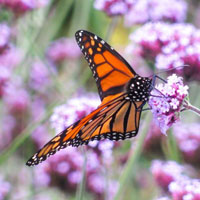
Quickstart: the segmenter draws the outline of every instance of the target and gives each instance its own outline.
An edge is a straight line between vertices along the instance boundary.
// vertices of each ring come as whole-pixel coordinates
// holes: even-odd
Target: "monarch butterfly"
[[[92,72],[97,84],[99,94],[102,101],[98,108],[85,117],[70,126],[64,130],[47,143],[47,144],[28,160],[26,164],[30,166],[36,165],[45,160],[51,155],[55,154],[59,150],[69,146],[73,146],[78,147],[79,145],[88,144],[89,141],[96,140],[100,140],[106,138],[112,140],[122,140],[133,137],[138,133],[140,117],[143,105],[148,101],[150,93],[153,88],[155,78],[142,77],[137,74],[127,62],[127,61],[118,54],[112,47],[99,37],[87,31],[81,30],[75,33],[76,40],[91,68]]]

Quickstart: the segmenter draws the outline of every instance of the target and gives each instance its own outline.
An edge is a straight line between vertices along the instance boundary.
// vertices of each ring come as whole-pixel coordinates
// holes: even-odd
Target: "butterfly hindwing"
[[[132,68],[123,57],[112,48],[112,47],[99,37],[87,31],[81,30],[76,32],[75,36],[78,44],[82,51],[85,57],[88,62],[91,69],[94,77],[96,81],[99,93],[101,100],[110,95],[113,95],[124,91],[124,87],[127,83],[132,77],[133,79],[136,74]]]
[[[82,119],[69,127],[60,133],[51,140],[41,149],[33,156],[27,161],[27,165],[31,166],[36,165],[45,160],[51,155],[55,154],[58,151],[68,146],[78,146],[83,144],[87,144],[90,140],[100,140],[106,138],[113,140],[123,140],[127,138],[131,138],[137,134],[139,127],[139,123],[141,111],[137,109],[143,102],[136,103],[126,100],[127,94],[118,94],[116,98],[113,99],[107,103],[103,103],[95,110],[87,116]]]

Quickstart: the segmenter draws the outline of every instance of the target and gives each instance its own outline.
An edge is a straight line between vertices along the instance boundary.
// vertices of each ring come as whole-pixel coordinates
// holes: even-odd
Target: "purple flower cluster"
[[[4,200],[7,199],[7,195],[8,195],[11,189],[11,186],[9,182],[5,181],[4,181],[2,177],[0,177],[0,200]]]
[[[169,189],[169,190],[172,196],[173,200],[177,200],[181,199],[186,200],[200,200],[200,179],[194,179],[186,178],[183,180],[178,180],[171,183],[170,182]]]
[[[54,110],[54,112],[50,119],[52,128],[54,128],[56,131],[57,134],[83,117],[87,115],[95,109],[96,109],[99,104],[100,104],[100,100],[98,96],[98,95],[91,93],[86,93],[84,94],[80,94],[76,97],[72,98],[71,99],[67,101],[67,103],[56,107]]]
[[[52,43],[47,50],[47,56],[52,62],[56,63],[62,61],[66,59],[74,59],[78,58],[81,54],[81,52],[79,48],[74,39],[68,38],[60,38]]]
[[[134,1],[135,0],[95,0],[94,6],[96,9],[104,11],[108,16],[122,15],[126,14],[131,7]]]
[[[186,172],[185,171],[184,167],[178,164],[174,161],[166,161],[166,162],[158,160],[154,160],[152,163],[151,168],[152,169],[150,169],[156,182],[163,190],[167,191],[168,189],[169,184],[174,181],[181,179],[182,180],[185,175],[182,175]]]
[[[11,9],[14,13],[19,14],[23,14],[29,11],[31,11],[38,8],[45,6],[48,4],[49,0],[0,0],[0,5],[6,6],[7,8]]]
[[[130,10],[125,16],[125,23],[128,27],[129,26],[136,24],[142,24],[150,21],[154,22],[159,21],[180,22],[182,22],[185,20],[187,11],[187,3],[183,0],[161,0],[163,1],[155,0],[135,0]]]
[[[168,191],[170,196],[172,196],[173,197],[169,199],[178,200],[184,200],[188,199],[195,200],[199,200],[200,198],[200,180],[198,179],[193,179],[188,176],[194,173],[193,171],[191,174],[190,170],[192,170],[192,168],[184,166],[178,164],[174,161],[166,161],[166,162],[158,160],[154,160],[152,163],[151,170],[152,173],[156,182],[160,187],[166,191]],[[163,199],[168,199],[168,197],[163,197]],[[159,200],[162,199],[161,197]]]
[[[138,51],[137,51],[139,55],[145,59],[154,60],[159,53],[161,53],[162,49],[163,46],[169,43],[169,42],[172,38],[172,33],[173,31],[171,27],[175,25],[173,25],[168,24],[159,22],[155,23],[150,23],[152,22],[148,23],[147,23],[135,31],[130,35],[130,38],[133,42],[130,46],[129,48],[134,50],[135,48],[135,44],[137,44],[139,49]]]
[[[136,43],[138,46],[138,54],[145,59],[155,61],[157,69],[170,69],[183,66],[184,65],[188,65],[190,66],[180,69],[173,70],[177,73],[187,79],[200,80],[200,53],[200,30],[196,29],[193,25],[189,24],[177,24],[155,23],[147,23],[136,31],[131,34],[130,37],[134,44]],[[129,49],[136,49],[131,43]]]
[[[200,160],[199,154],[200,152],[200,124],[198,123],[190,123],[186,124],[182,123],[177,123],[173,128],[173,132],[177,142],[179,148],[183,155],[184,159],[188,162],[199,166]]]
[[[0,26],[0,52],[8,45],[11,33],[10,27],[5,23],[1,23]]]
[[[40,61],[37,61],[33,62],[30,72],[30,87],[35,90],[38,91],[45,91],[47,87],[50,83],[50,71],[44,63]]]
[[[152,110],[153,115],[155,122],[160,128],[162,133],[166,134],[167,129],[169,129],[174,123],[178,121],[180,112],[182,108],[183,101],[184,101],[188,94],[188,86],[184,86],[183,82],[181,77],[177,77],[174,73],[173,75],[169,76],[167,80],[167,83],[163,84],[156,85],[154,90],[151,92],[151,96],[150,97],[149,102],[148,102]]]
[[[12,79],[12,81],[10,81],[5,90],[5,94],[3,98],[4,101],[6,105],[9,112],[14,113],[21,113],[25,112],[28,108],[30,103],[30,97],[26,89],[24,88],[23,87],[21,80],[19,77],[14,78],[16,79]]]
[[[188,80],[196,80],[200,81],[200,30],[196,29],[194,26],[190,25],[185,25],[181,24],[174,27],[173,28],[173,37],[167,45],[163,46],[162,51],[156,58],[156,67],[159,69],[171,69],[177,67],[183,66],[184,65],[188,65],[188,67],[184,67],[183,69],[178,69],[174,70],[174,71]]]
[[[10,40],[11,38],[11,28],[5,23],[1,23],[0,26],[0,72],[1,70],[0,77],[0,97],[4,96],[5,95],[5,91],[7,88],[10,81],[11,73],[12,75],[12,70],[21,62],[22,54],[11,42]]]

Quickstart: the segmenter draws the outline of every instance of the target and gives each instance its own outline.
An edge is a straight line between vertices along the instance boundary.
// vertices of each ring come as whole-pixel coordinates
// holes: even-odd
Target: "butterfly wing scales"
[[[136,74],[135,72],[123,57],[118,53],[108,44],[99,37],[90,32],[81,30],[82,31],[77,31],[75,35],[77,42],[86,58],[92,71],[97,84],[98,89],[101,100],[110,95],[113,95],[124,91],[124,87],[130,79],[134,78]]]
[[[137,134],[139,125],[139,120],[135,120],[140,115],[141,111],[137,111],[137,106],[135,103],[125,100],[127,94],[123,94],[115,98],[107,103],[103,103],[95,110],[90,114],[74,124],[70,126],[52,139],[41,149],[33,156],[28,160],[26,164],[30,166],[36,165],[45,160],[51,155],[55,154],[59,150],[64,148],[68,146],[78,146],[83,144],[87,144],[90,140],[99,140],[105,138],[113,140],[117,140],[129,138],[134,136]],[[138,121],[135,124],[134,121]]]

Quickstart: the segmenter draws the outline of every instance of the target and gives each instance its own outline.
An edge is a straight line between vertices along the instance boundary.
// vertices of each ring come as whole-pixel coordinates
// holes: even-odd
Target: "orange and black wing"
[[[128,94],[117,94],[112,100],[107,103],[103,103],[95,110],[87,116],[82,119],[69,127],[56,136],[51,140],[41,149],[33,156],[28,160],[26,164],[30,166],[36,165],[45,160],[51,155],[55,154],[59,150],[64,148],[68,146],[78,146],[83,144],[87,144],[90,140],[100,140],[106,138],[113,140],[123,140],[127,138],[130,138],[136,135],[138,131],[141,111],[141,108],[144,102],[133,102],[129,100]]]
[[[81,30],[76,32],[75,36],[78,44],[82,51],[85,57],[88,62],[91,69],[94,77],[96,81],[99,93],[101,100],[110,95],[114,95],[124,91],[124,87],[130,79],[134,78],[136,74],[135,72],[123,57],[116,52],[112,47],[103,40],[94,34],[84,30]]]

